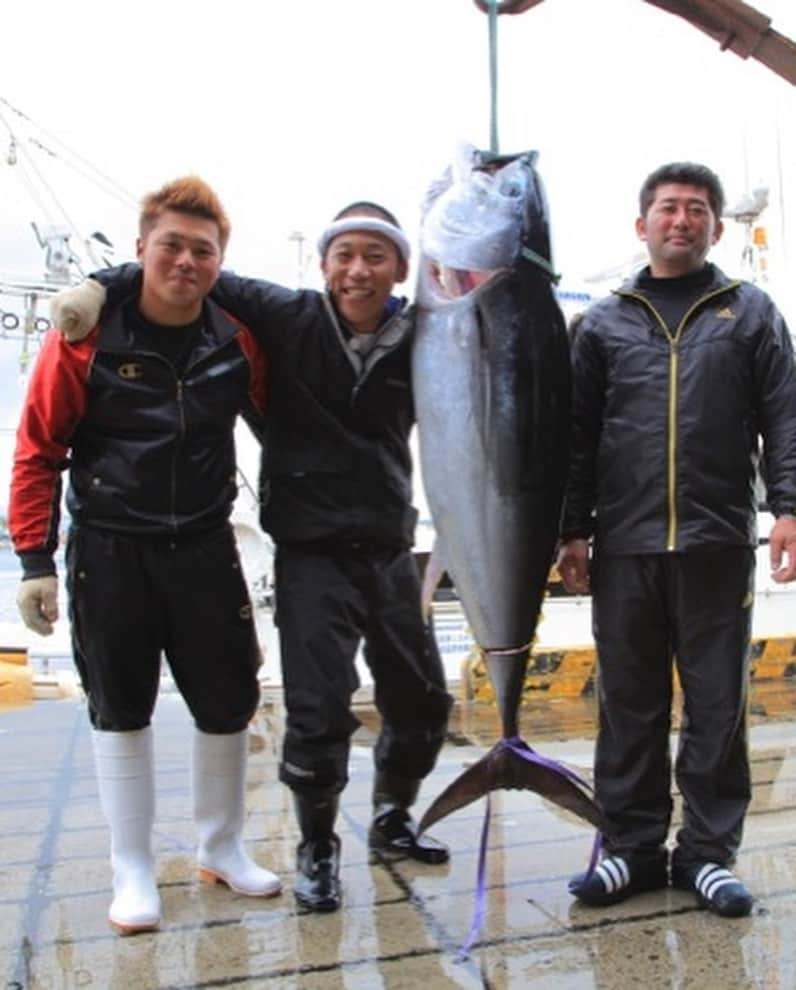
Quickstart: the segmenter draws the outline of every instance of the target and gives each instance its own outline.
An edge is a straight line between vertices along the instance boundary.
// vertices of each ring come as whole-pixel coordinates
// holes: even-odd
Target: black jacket
[[[47,336],[34,371],[18,429],[10,518],[15,547],[22,559],[26,575],[54,573],[52,555],[57,542],[62,470],[68,465],[71,473],[66,502],[75,523],[138,536],[171,537],[207,531],[227,520],[237,493],[233,428],[239,412],[260,435],[264,403],[265,358],[249,331],[211,302],[205,303],[201,328],[179,376],[170,362],[154,351],[121,306],[105,317],[86,339],[72,346],[55,330]]]
[[[346,546],[353,544],[407,548],[413,544],[417,513],[412,504],[412,462],[408,440],[415,418],[411,384],[411,341],[414,313],[404,300],[394,300],[397,309],[380,331],[377,346],[363,362],[346,347],[346,337],[327,294],[312,290],[291,290],[269,282],[222,273],[210,296],[248,325],[266,353],[268,402],[261,474],[261,524],[276,542],[312,543]],[[140,284],[140,267],[134,264],[92,273],[108,289],[108,306],[114,306]]]
[[[104,528],[140,533],[167,534],[206,530],[228,519],[237,491],[233,424],[241,412],[255,431],[262,436],[262,411],[265,404],[263,360],[253,345],[250,330],[231,320],[218,306],[209,301],[204,304],[204,325],[183,373],[179,375],[165,358],[149,351],[124,318],[124,306],[101,322],[87,386],[90,395],[85,414],[72,439],[72,459],[67,504],[75,522],[85,521]]]
[[[590,308],[578,326],[573,355],[573,445],[561,538],[594,536],[598,551],[625,554],[685,551],[714,546],[753,546],[757,543],[755,482],[760,436],[763,441],[763,469],[771,510],[777,515],[796,512],[796,382],[792,342],[785,322],[769,297],[754,285],[731,280],[713,267],[713,280],[673,333],[640,291],[637,277]]]
[[[415,419],[411,382],[411,337],[414,315],[403,301],[380,331],[376,348],[363,360],[352,354],[328,295],[312,290],[291,291],[269,283],[223,274],[213,292],[215,298],[249,324],[265,348],[268,361],[269,399],[261,481],[263,492],[261,523],[276,542],[405,547],[412,546],[417,515],[412,505],[412,463],[408,438]]]

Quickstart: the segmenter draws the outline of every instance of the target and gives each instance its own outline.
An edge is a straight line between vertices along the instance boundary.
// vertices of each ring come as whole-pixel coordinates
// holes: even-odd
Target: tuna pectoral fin
[[[436,536],[431,552],[424,569],[421,590],[421,607],[424,621],[428,621],[431,611],[434,594],[441,581],[446,569],[443,550],[439,536]]]
[[[419,826],[421,832],[446,816],[492,791],[502,789],[527,789],[584,819],[599,829],[601,822],[601,815],[595,802],[567,769],[547,759],[539,757],[519,740],[501,740],[485,756],[459,776],[433,802],[422,817]],[[521,749],[527,756],[518,755]]]

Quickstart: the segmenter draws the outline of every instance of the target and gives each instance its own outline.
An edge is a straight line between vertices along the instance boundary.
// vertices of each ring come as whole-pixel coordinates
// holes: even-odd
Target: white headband
[[[366,231],[380,234],[390,240],[398,249],[403,260],[408,263],[410,256],[410,243],[401,229],[383,220],[371,216],[352,215],[332,222],[320,235],[317,246],[320,257],[323,258],[331,241],[340,234],[352,231]]]

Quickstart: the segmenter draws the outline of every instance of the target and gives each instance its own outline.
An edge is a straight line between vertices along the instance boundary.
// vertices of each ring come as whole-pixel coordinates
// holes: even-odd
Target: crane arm
[[[731,50],[744,59],[753,57],[796,86],[796,43],[771,28],[771,18],[741,0],[645,0],[650,4],[681,17],[719,42],[722,50]]]
[[[796,43],[771,27],[771,18],[742,0],[647,0],[645,1],[681,18],[718,41],[722,50],[731,50],[744,59],[753,57],[792,84],[796,86]],[[496,12],[500,14],[520,14],[537,5],[543,0],[499,0]],[[488,0],[473,0],[477,7],[487,14],[492,4]]]

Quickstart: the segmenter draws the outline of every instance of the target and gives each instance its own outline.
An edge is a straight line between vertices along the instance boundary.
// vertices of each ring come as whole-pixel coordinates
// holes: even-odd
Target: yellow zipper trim
[[[673,339],[669,338],[670,349],[669,372],[669,424],[667,480],[669,515],[669,521],[666,551],[674,551],[676,546],[677,526],[676,481],[676,453],[678,384],[679,356],[678,351],[679,337],[682,327],[682,321]]]
[[[666,550],[671,553],[676,549],[678,522],[676,497],[677,435],[677,409],[679,394],[678,384],[679,368],[679,344],[682,333],[687,322],[696,309],[711,299],[737,287],[741,284],[740,280],[736,280],[696,300],[682,318],[674,335],[671,334],[661,315],[648,299],[641,294],[631,291],[617,291],[619,295],[636,299],[642,302],[653,315],[662,329],[670,347],[669,366],[669,385],[667,475],[668,528]]]

